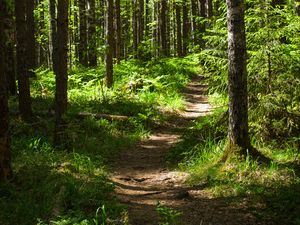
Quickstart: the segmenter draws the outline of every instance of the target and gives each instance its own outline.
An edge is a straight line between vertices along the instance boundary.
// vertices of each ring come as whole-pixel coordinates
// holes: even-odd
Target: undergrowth
[[[65,119],[67,123],[64,134],[65,144],[66,149],[54,148],[52,144],[52,140],[54,125],[53,103],[54,99],[55,83],[53,72],[42,68],[37,70],[37,79],[32,81],[31,85],[32,89],[33,107],[35,117],[33,123],[27,123],[21,120],[17,114],[17,99],[12,97],[10,101],[10,108],[11,114],[10,129],[12,141],[12,155],[14,176],[10,183],[0,185],[0,224],[31,224],[86,224],[126,224],[128,220],[125,208],[119,204],[113,196],[114,185],[109,179],[110,164],[114,156],[118,154],[124,149],[129,148],[148,134],[153,123],[159,123],[165,119],[164,112],[178,110],[183,107],[183,100],[179,91],[187,84],[191,76],[196,75],[195,64],[196,57],[191,56],[182,59],[165,59],[155,62],[125,61],[115,67],[115,84],[113,89],[107,89],[104,84],[104,70],[102,65],[96,69],[73,68],[69,73],[69,80],[68,95],[69,99],[68,112]],[[83,118],[78,116],[80,112],[127,116],[128,120],[114,120],[96,119],[91,116]]]

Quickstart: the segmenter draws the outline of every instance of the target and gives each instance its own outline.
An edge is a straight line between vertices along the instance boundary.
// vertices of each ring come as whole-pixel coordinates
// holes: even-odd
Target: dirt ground
[[[155,225],[159,224],[159,216],[156,210],[156,206],[158,202],[164,205],[177,210],[182,213],[178,220],[178,224],[183,225],[243,225],[266,224],[268,223],[258,221],[248,208],[247,199],[236,201],[232,199],[220,198],[215,198],[211,196],[200,187],[189,187],[185,184],[188,174],[183,172],[173,171],[167,167],[165,157],[170,148],[177,142],[179,142],[185,127],[186,129],[191,121],[208,113],[212,110],[204,94],[207,87],[204,85],[201,77],[196,77],[183,92],[186,100],[186,110],[158,129],[147,139],[137,144],[135,148],[126,150],[115,162],[114,171],[112,178],[116,185],[116,194],[121,203],[125,204],[128,208],[129,214],[129,221],[131,225]],[[184,129],[170,129],[172,128],[182,128]]]

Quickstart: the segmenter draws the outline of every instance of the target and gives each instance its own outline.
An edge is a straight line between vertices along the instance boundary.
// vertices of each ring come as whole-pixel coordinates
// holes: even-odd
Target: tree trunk
[[[65,113],[67,109],[67,94],[68,72],[68,4],[68,0],[58,0],[57,13],[58,11],[57,18],[57,38],[58,60],[56,78],[56,88],[55,101],[56,105],[55,110],[55,129],[54,144],[58,146],[62,145],[64,142],[62,136],[64,129],[64,123],[62,118]]]
[[[211,18],[213,15],[213,5],[212,0],[206,0],[206,16],[207,18]]]
[[[75,60],[77,63],[79,59],[79,29],[78,12],[78,0],[74,0],[74,8],[73,12],[74,18],[74,46],[75,44],[74,48]]]
[[[79,50],[79,63],[84,66],[87,67],[88,65],[88,60],[87,53],[88,55],[87,48],[87,24],[86,5],[86,0],[79,0],[79,13],[80,25],[79,30],[80,36],[79,47],[78,52]]]
[[[45,20],[44,1],[39,1],[40,6],[41,10],[39,12],[39,17],[40,19],[38,23],[38,30],[40,41],[38,44],[38,45],[39,51],[38,49],[39,54],[38,55],[37,66],[47,65],[47,43],[43,37],[45,34],[46,36],[45,29]]]
[[[121,13],[120,0],[115,0],[115,6],[116,24],[116,53],[117,63],[119,64],[121,60],[121,56],[122,42],[122,30],[121,17]]]
[[[53,70],[56,74],[57,72],[57,67],[56,69],[57,63],[57,44],[56,46],[57,39],[57,30],[56,11],[56,0],[49,0],[49,5],[50,23],[51,28],[50,35],[51,40],[50,42],[50,46],[52,61]]]
[[[21,115],[24,120],[30,120],[32,113],[31,105],[30,88],[29,78],[26,59],[27,54],[26,47],[27,34],[26,29],[26,22],[25,18],[26,18],[25,12],[26,6],[26,0],[19,0],[17,4],[15,4],[16,24],[16,37],[17,43],[16,47],[17,53],[17,72],[18,76],[19,98],[19,108]]]
[[[204,20],[206,16],[206,0],[200,0],[199,3],[200,8],[199,15],[202,18],[203,22],[202,20],[199,26],[199,43],[202,48],[206,47],[205,46],[205,43],[203,39],[203,35],[205,32],[206,26]]]
[[[137,57],[138,49],[138,23],[137,19],[138,15],[137,8],[137,0],[133,0],[132,3],[132,20],[133,36],[133,53],[135,57]]]
[[[14,50],[15,46],[14,27],[13,11],[10,7],[5,9],[4,20],[3,19],[4,25],[4,32],[6,40],[6,44],[4,46],[4,52],[5,68],[4,68],[6,76],[8,92],[12,95],[16,95],[17,93],[16,80],[16,75],[15,77],[16,72],[15,61]]]
[[[7,96],[6,83],[5,64],[4,55],[6,40],[6,35],[1,35],[4,34],[4,23],[6,12],[8,8],[7,4],[5,0],[0,0],[0,58],[0,114],[0,181],[4,181],[8,179],[12,176],[10,149],[9,127],[8,120],[8,100]]]
[[[36,76],[34,72],[35,68],[36,70],[37,61],[36,50],[35,31],[34,11],[34,0],[26,0],[26,16],[27,34],[26,38],[27,42],[27,47],[26,45],[27,51],[27,66],[28,74],[30,77],[34,77]]]
[[[144,38],[144,21],[145,23],[144,14],[144,0],[138,0],[138,12],[137,25],[137,29],[138,33],[137,38],[138,46],[140,46]],[[138,48],[138,56],[140,59],[141,55],[141,49],[139,50]]]
[[[108,88],[111,88],[113,85],[113,60],[114,40],[114,23],[113,10],[114,12],[113,0],[107,0],[107,6],[106,25],[106,72],[106,84]]]
[[[88,56],[89,66],[94,67],[98,66],[97,65],[97,54],[96,33],[96,26],[95,7],[95,0],[88,0]]]
[[[166,29],[166,20],[167,4],[167,0],[161,0],[160,17],[160,51],[161,56],[167,56],[167,46]]]
[[[182,35],[183,37],[183,45],[182,50],[183,56],[186,56],[188,52],[188,48],[189,32],[189,28],[190,26],[188,16],[189,12],[188,7],[188,5],[185,1],[183,4],[183,26],[182,31],[183,31]]]
[[[197,22],[196,18],[198,17],[197,2],[197,0],[191,0],[191,7],[192,23],[192,36],[193,44],[196,45],[198,43],[197,34],[198,29]]]
[[[177,39],[177,54],[180,58],[182,55],[182,40],[181,23],[181,7],[177,2],[176,4],[176,23]]]
[[[227,0],[228,42],[228,52],[229,66],[228,83],[229,105],[229,128],[228,133],[230,145],[237,146],[242,150],[241,154],[246,155],[247,151],[250,147],[250,141],[248,131],[248,103],[247,82],[246,59],[246,39],[245,34],[244,11],[244,5],[243,1]]]

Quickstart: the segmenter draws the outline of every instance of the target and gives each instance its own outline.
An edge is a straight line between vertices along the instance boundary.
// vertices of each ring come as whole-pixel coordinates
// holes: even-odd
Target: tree
[[[206,16],[207,18],[211,18],[213,15],[213,1],[211,0],[206,0],[206,4],[205,2],[206,8]]]
[[[188,3],[186,2],[184,2],[182,8],[183,6],[183,14],[182,19],[183,17],[183,22],[182,35],[183,41],[182,46],[183,44],[182,50],[183,56],[187,55],[188,49],[189,30],[190,25],[189,23],[188,14],[189,12],[188,7]]]
[[[68,100],[67,97],[68,70],[68,10],[68,0],[58,0],[57,12],[57,43],[56,41],[58,57],[57,63],[56,82],[55,107],[55,129],[54,144],[58,146],[63,144],[62,136],[64,123],[62,117],[66,113]]]
[[[89,0],[87,1],[88,3],[88,56],[89,66],[93,67],[97,66],[97,46],[96,41],[97,43],[96,36],[96,25],[95,6],[95,0]]]
[[[7,85],[10,95],[16,95],[17,93],[16,80],[16,72],[15,59],[14,52],[15,46],[14,27],[13,8],[11,7],[6,7],[5,11],[3,23],[4,23],[4,33],[6,36],[6,42],[4,46],[4,53],[5,64],[4,62],[5,68],[5,73],[7,77]]]
[[[250,147],[250,141],[248,131],[248,103],[247,82],[246,59],[246,38],[245,34],[244,11],[244,4],[243,0],[227,0],[227,11],[228,33],[228,56],[229,62],[228,83],[229,105],[229,128],[228,133],[230,145],[237,146],[242,149],[242,154],[246,156],[247,151]]]
[[[224,154],[226,159],[231,150],[237,148],[241,156],[246,156],[249,154],[255,158],[259,158],[264,161],[268,159],[251,146],[248,130],[248,100],[247,81],[246,58],[246,41],[244,15],[244,4],[243,0],[227,0],[227,13],[228,35],[228,57],[229,61],[228,80],[229,110],[229,125],[228,134],[229,140],[228,151]]]
[[[6,80],[5,67],[4,53],[6,41],[6,35],[1,35],[4,34],[4,22],[6,13],[8,6],[5,0],[0,0],[0,58],[0,114],[0,181],[9,179],[12,175],[11,163],[10,150],[10,142],[8,124],[8,105]]]
[[[34,71],[34,69],[36,69],[37,62],[36,51],[35,30],[34,15],[34,6],[35,0],[26,0],[26,21],[27,37],[26,35],[27,41],[27,46],[26,44],[27,52],[27,66],[28,74],[30,77],[34,77],[35,76]]]
[[[167,31],[166,27],[167,23],[167,15],[166,17],[167,11],[167,0],[161,0],[160,5],[160,19],[159,23],[160,27],[160,52],[161,56],[167,56]]]
[[[113,0],[107,0],[107,5],[106,24],[106,71],[106,83],[107,87],[111,88],[113,85],[113,61],[114,41],[114,20],[113,13],[114,9],[113,4]]]
[[[79,30],[80,36],[78,53],[79,55],[79,63],[82,65],[87,67],[88,65],[88,60],[87,53],[88,55],[87,46],[87,23],[86,4],[86,0],[78,0],[79,2],[79,15],[80,25]]]
[[[27,38],[26,23],[26,0],[15,1],[16,27],[16,37],[17,43],[16,47],[17,63],[17,74],[18,78],[19,96],[19,109],[23,119],[28,120],[31,118],[32,114],[31,104],[30,89],[29,76],[28,72],[27,61],[26,62],[27,57],[23,57],[29,55],[26,42]]]
[[[56,46],[57,38],[57,30],[56,11],[56,0],[49,0],[49,5],[50,23],[50,28],[51,26],[50,33],[50,53],[52,60],[52,64],[54,73],[58,72],[57,71],[57,67],[56,69],[57,63],[57,44]]]
[[[115,6],[116,24],[116,53],[117,63],[120,63],[121,58],[122,40],[122,30],[121,17],[121,13],[120,0],[115,0]]]
[[[182,40],[181,23],[181,5],[180,7],[179,3],[175,3],[176,5],[175,4],[176,16],[176,23],[177,39],[177,54],[180,58],[183,54],[182,53]]]

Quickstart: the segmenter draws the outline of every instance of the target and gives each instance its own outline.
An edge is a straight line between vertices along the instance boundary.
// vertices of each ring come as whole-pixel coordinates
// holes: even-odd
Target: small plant
[[[106,225],[107,223],[107,216],[105,206],[104,204],[103,206],[98,208],[96,211],[95,218],[93,220],[95,225]],[[102,221],[100,224],[99,212],[101,209],[101,221]]]
[[[178,217],[182,214],[182,213],[178,211],[163,205],[162,204],[158,202],[157,207],[156,205],[156,210],[160,216],[161,220],[160,225],[173,225],[177,224]]]

